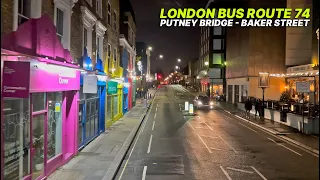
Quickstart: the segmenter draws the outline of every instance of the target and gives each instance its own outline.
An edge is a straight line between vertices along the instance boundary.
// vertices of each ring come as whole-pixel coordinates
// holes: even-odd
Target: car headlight
[[[198,101],[198,105],[202,105],[202,102],[200,101]]]
[[[215,104],[211,101],[210,104],[211,105]]]

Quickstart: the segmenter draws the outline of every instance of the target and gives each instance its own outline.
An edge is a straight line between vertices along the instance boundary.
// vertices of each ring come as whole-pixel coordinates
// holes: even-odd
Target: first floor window
[[[88,46],[88,33],[86,28],[83,28],[83,48],[87,48]]]
[[[223,45],[224,41],[223,39],[214,39],[213,42],[213,50],[223,50],[224,46],[224,43]]]
[[[212,64],[221,64],[223,61],[223,54],[221,53],[214,53],[212,56]]]
[[[25,22],[30,18],[31,10],[31,0],[18,0],[18,25],[19,25]]]
[[[63,27],[64,17],[64,13],[61,9],[57,8],[56,9],[56,32],[57,36],[60,41],[60,43],[63,37],[63,33],[64,25]]]

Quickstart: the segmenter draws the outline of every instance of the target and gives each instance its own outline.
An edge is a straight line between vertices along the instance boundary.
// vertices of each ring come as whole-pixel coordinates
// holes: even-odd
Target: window
[[[213,42],[213,50],[223,50],[224,46],[223,44],[223,42],[224,44],[223,39],[214,39]]]
[[[31,0],[18,0],[18,25],[20,25],[27,21],[30,17],[31,9]]]
[[[221,78],[221,69],[219,68],[210,68],[209,73],[208,71],[208,76],[211,78]]]
[[[96,12],[100,15],[98,16],[102,17],[102,0],[96,0]]]
[[[214,27],[213,35],[222,35],[222,27],[220,26],[216,26],[218,27]]]
[[[115,47],[113,57],[114,62],[118,61],[117,60],[117,49]]]
[[[3,170],[4,174],[4,179],[19,179],[19,172],[22,171],[22,176],[26,176],[30,173],[30,169],[29,165],[30,161],[30,122],[29,99],[8,98],[4,98],[3,109],[4,120],[2,122],[3,126],[4,158],[3,156],[4,166]],[[19,156],[20,152],[23,156],[20,160]],[[23,165],[20,168],[19,164]]]
[[[86,0],[87,3],[91,6],[92,6],[92,0]]]
[[[113,25],[115,30],[117,30],[117,18],[116,13],[114,10],[113,17]]]
[[[108,4],[108,16],[107,20],[109,25],[111,25],[111,5],[109,1]]]
[[[83,49],[86,48],[87,50],[88,46],[88,33],[86,28],[83,28]]]
[[[62,92],[51,92],[53,93],[48,93],[48,121],[47,126],[48,124],[48,129],[47,134],[48,132],[47,141],[48,145],[47,152],[47,158],[48,160],[58,155],[62,152],[62,108],[61,110],[62,102]]]
[[[109,66],[108,66],[111,70],[111,46],[112,45],[108,44],[108,60]]]
[[[56,32],[57,36],[60,41],[60,43],[63,37],[63,27],[64,17],[64,13],[61,9],[57,8],[56,9]]]
[[[45,93],[33,93],[32,96],[33,112],[41,111],[46,109],[46,101],[45,97],[46,99]]]
[[[221,64],[223,61],[223,54],[221,53],[214,53],[212,56],[212,64]]]

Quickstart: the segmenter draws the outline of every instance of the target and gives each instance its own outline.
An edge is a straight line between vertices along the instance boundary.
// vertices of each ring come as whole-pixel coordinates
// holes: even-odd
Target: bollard
[[[194,113],[193,108],[193,104],[190,104],[189,107],[189,114],[193,114]]]
[[[152,98],[151,92],[149,95],[150,99]]]
[[[185,103],[185,111],[188,111],[189,109],[189,102],[187,100]]]

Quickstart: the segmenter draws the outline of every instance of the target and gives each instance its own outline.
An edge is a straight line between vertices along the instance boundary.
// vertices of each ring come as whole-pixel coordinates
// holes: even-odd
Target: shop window
[[[118,95],[115,95],[113,98],[114,102],[113,103],[113,110],[114,116],[118,114],[119,112],[118,106],[119,108],[118,103]]]
[[[221,64],[223,60],[223,54],[221,53],[214,53],[212,57],[212,64]]]
[[[20,25],[27,21],[30,17],[31,11],[31,0],[18,0],[18,25]]]
[[[112,106],[111,100],[112,96],[108,96],[107,99],[107,104],[106,102],[107,106],[107,110],[106,115],[107,120],[108,120],[112,119],[111,110],[111,104]]]
[[[48,145],[47,158],[48,160],[58,155],[62,152],[62,108],[61,110],[62,104],[62,93],[60,92],[55,92],[53,93],[48,93],[48,138]]]
[[[15,99],[11,98],[9,99],[4,99],[3,109],[4,117],[3,125],[4,141],[4,170],[3,168],[4,175],[4,179],[23,179],[23,177],[19,177],[20,166],[22,163],[22,176],[27,176],[30,172],[30,166],[29,168],[30,160],[30,134],[29,127],[30,129],[29,106],[29,99]],[[24,155],[22,157],[20,160],[19,155],[20,153]]]
[[[57,8],[56,9],[56,32],[57,36],[60,41],[60,43],[63,37],[63,33],[64,25],[63,27],[64,21],[64,13],[61,9]]]
[[[46,96],[45,93],[33,93],[32,96],[33,112],[41,111],[46,109],[46,98],[45,100]]]
[[[42,174],[43,174],[44,168],[44,130],[45,114],[40,114],[42,115],[37,115],[33,117],[32,126],[32,131],[33,135],[32,140],[32,145],[34,149],[33,159],[32,170],[33,174],[32,175],[32,179],[36,179],[38,177]]]
[[[83,128],[84,130],[83,120],[84,110],[83,112],[84,104],[84,100],[81,100],[79,104],[79,110],[78,123],[79,123],[78,127],[79,125],[78,130],[78,145],[81,146],[84,139],[83,138]]]

